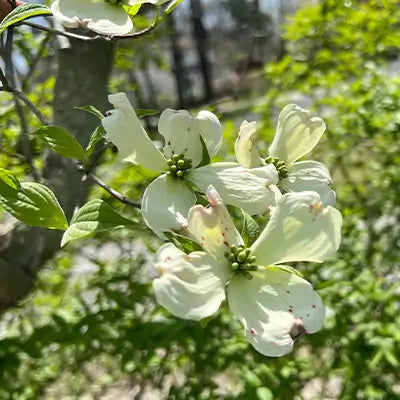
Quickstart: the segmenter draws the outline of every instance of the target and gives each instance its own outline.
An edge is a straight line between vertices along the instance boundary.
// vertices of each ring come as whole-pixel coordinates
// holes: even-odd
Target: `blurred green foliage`
[[[327,0],[320,4],[302,9],[287,23],[285,30],[286,55],[278,62],[266,66],[266,78],[271,84],[263,105],[256,109],[262,116],[262,128],[259,132],[260,147],[272,138],[277,113],[282,105],[296,101],[323,116],[328,126],[324,139],[313,153],[313,158],[327,164],[331,169],[338,200],[337,206],[344,215],[343,239],[340,251],[335,258],[321,265],[299,266],[306,278],[317,287],[328,309],[325,327],[320,333],[299,339],[293,353],[280,359],[268,359],[256,353],[243,339],[241,326],[227,311],[226,305],[215,317],[199,324],[175,319],[156,305],[150,283],[151,263],[147,249],[154,251],[160,245],[144,228],[141,232],[121,231],[110,234],[102,234],[64,250],[41,271],[34,293],[18,307],[4,314],[0,323],[0,399],[96,399],[113,389],[135,388],[131,391],[119,392],[116,398],[141,398],[151,389],[166,399],[302,399],[385,400],[400,399],[400,261],[399,257],[400,179],[400,81],[397,75],[400,38],[400,5],[394,0],[373,1]],[[111,173],[105,164],[103,173],[112,185],[133,199],[138,199],[152,175],[140,168],[124,167]],[[11,152],[17,139],[11,124],[4,132],[3,147]],[[232,121],[225,119],[225,140],[232,140],[223,148],[232,151],[235,132]],[[52,84],[50,80],[35,97],[30,100],[41,106]],[[107,201],[125,214],[130,211],[106,197]],[[0,157],[0,167],[13,163],[3,153]],[[10,110],[2,108],[1,120],[5,120]],[[123,86],[123,76],[118,74],[118,86]],[[93,197],[105,195],[96,190]]]

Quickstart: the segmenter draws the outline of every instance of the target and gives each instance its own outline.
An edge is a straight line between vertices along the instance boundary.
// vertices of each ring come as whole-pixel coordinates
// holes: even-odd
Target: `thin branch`
[[[23,150],[26,160],[29,166],[34,180],[37,182],[41,181],[40,175],[34,166],[28,133],[28,124],[26,120],[25,114],[22,107],[19,99],[14,95],[14,100],[16,111],[20,121]]]
[[[89,178],[96,184],[102,188],[120,202],[127,205],[131,206],[135,208],[140,209],[141,207],[140,203],[135,202],[129,199],[125,196],[110,187],[104,182],[99,178],[92,174],[90,174],[86,176]]]
[[[23,91],[26,87],[27,87],[31,77],[32,77],[40,60],[42,59],[43,54],[50,39],[50,34],[47,34],[43,39],[40,44],[38,51],[30,61],[29,64],[29,68],[28,72],[24,75],[23,81],[21,85]]]
[[[125,35],[118,35],[106,36],[102,35],[88,36],[72,33],[73,32],[64,31],[38,24],[28,21],[24,21],[19,24],[29,26],[33,28],[51,33],[69,38],[74,39],[80,40],[86,42],[90,42],[98,40],[111,41],[115,41],[125,39],[131,39],[140,37],[148,33],[153,30],[162,19],[157,17],[152,24],[148,27],[140,31],[131,34]]]
[[[7,79],[5,84],[2,78],[4,75],[0,69],[0,79],[3,83],[3,84],[4,85],[0,86],[0,91],[3,91],[11,93],[24,103],[37,118],[42,124],[46,125],[50,125],[50,123],[46,118],[41,112],[24,94],[24,93],[19,90],[14,88],[9,85]]]

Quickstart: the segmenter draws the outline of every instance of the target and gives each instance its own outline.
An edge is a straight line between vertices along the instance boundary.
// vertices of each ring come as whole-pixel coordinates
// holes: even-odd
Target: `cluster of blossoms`
[[[126,95],[119,93],[108,97],[114,107],[102,121],[109,140],[115,144],[124,160],[141,165],[160,174],[147,188],[143,196],[142,211],[145,222],[159,237],[166,240],[166,232],[180,233],[196,243],[199,250],[188,253],[169,243],[162,246],[156,254],[155,267],[156,275],[153,285],[157,301],[174,315],[184,319],[199,320],[215,314],[226,298],[230,309],[242,321],[246,337],[256,350],[267,356],[280,356],[291,351],[295,338],[304,333],[313,333],[321,329],[324,321],[324,307],[321,299],[309,283],[297,274],[286,263],[304,261],[321,263],[336,252],[340,244],[341,213],[333,207],[335,197],[328,168],[316,161],[297,161],[312,150],[324,133],[325,125],[322,119],[310,116],[309,112],[293,104],[285,107],[280,113],[276,135],[264,159],[255,146],[256,123],[243,121],[235,145],[236,162],[224,162],[210,163],[210,158],[218,152],[222,141],[222,129],[218,118],[210,111],[202,111],[194,116],[183,110],[166,109],[159,118],[158,130],[164,139],[164,146],[160,151],[146,133]],[[263,215],[270,219],[259,236],[250,242],[239,234],[225,204],[241,208],[249,215]],[[208,207],[195,203],[204,194],[208,202]]]

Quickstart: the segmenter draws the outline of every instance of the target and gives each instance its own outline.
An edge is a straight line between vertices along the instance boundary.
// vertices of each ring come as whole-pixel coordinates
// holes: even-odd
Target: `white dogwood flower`
[[[148,136],[127,97],[123,92],[109,96],[109,101],[114,107],[102,121],[109,139],[118,147],[120,155],[126,160],[143,166],[153,171],[161,173],[147,188],[142,198],[142,212],[144,220],[157,235],[164,237],[162,232],[171,230],[178,231],[186,228],[186,220],[190,207],[195,203],[196,199],[193,189],[193,184],[205,192],[209,184],[213,184],[227,203],[245,209],[249,214],[264,213],[275,200],[275,189],[269,188],[278,182],[278,174],[273,164],[252,170],[247,170],[235,163],[219,163],[201,166],[205,146],[209,155],[213,156],[217,153],[222,141],[221,125],[217,117],[209,111],[200,111],[196,117],[190,115],[188,111],[167,109],[161,114],[157,128],[166,141],[162,152],[158,150]]]
[[[318,194],[314,192],[290,193],[283,195],[272,212],[268,224],[257,240],[247,249],[221,198],[214,188],[210,187],[207,193],[210,207],[198,205],[191,208],[188,219],[188,231],[205,250],[186,254],[169,243],[160,248],[156,256],[155,269],[158,276],[152,283],[158,302],[175,316],[185,319],[198,320],[211,316],[218,310],[222,301],[227,297],[230,309],[242,322],[246,337],[257,351],[268,356],[280,356],[291,351],[296,337],[302,333],[313,333],[321,329],[324,321],[324,306],[319,296],[308,282],[295,274],[289,273],[283,263],[299,261],[322,262],[337,251],[340,241],[341,213],[330,206],[323,207]]]
[[[52,2],[51,6],[51,10],[54,16],[65,26],[69,28],[74,28],[83,27],[103,35],[124,35],[130,33],[134,27],[131,19],[123,6],[130,6],[139,5],[145,3],[151,3],[157,6],[169,0],[149,0],[145,1],[141,0],[57,0]]]
[[[324,121],[317,117],[311,117],[309,112],[294,104],[289,104],[282,109],[278,121],[277,131],[273,141],[269,148],[269,153],[266,159],[262,159],[255,145],[256,122],[243,121],[235,145],[235,153],[238,161],[244,168],[254,168],[273,163],[279,171],[279,188],[284,192],[300,192],[304,190],[317,191],[320,195],[324,205],[333,205],[336,199],[335,192],[330,188],[331,178],[329,171],[325,165],[316,161],[305,161],[295,162],[300,158],[310,152],[318,142],[326,129]]]

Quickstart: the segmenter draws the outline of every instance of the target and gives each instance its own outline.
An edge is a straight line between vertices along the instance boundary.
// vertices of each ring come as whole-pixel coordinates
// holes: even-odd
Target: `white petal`
[[[196,119],[190,115],[188,111],[182,110],[176,111],[168,109],[164,111],[160,117],[159,126],[159,131],[165,138],[164,154],[168,158],[175,154],[184,154],[184,156],[192,161],[194,168],[201,162],[202,156],[202,146],[199,133],[196,128]]]
[[[259,153],[254,143],[255,139],[256,129],[256,122],[251,122],[243,121],[240,127],[239,133],[234,145],[236,158],[240,165],[245,168],[252,168],[261,166],[263,163]]]
[[[210,204],[208,208],[200,205],[196,205],[190,209],[188,220],[189,225],[188,227],[189,231],[198,242],[206,251],[219,260],[225,260],[224,252],[230,251],[230,245],[236,245],[238,246],[243,244],[243,240],[236,228],[225,205],[223,203],[217,191],[211,185],[207,191],[207,197]]]
[[[196,118],[197,120],[197,129],[199,133],[202,137],[206,145],[210,157],[214,156],[218,151],[221,145],[222,141],[222,129],[221,124],[219,120],[216,115],[208,111],[204,110],[199,112]]]
[[[208,111],[200,111],[196,118],[192,116],[185,110],[179,110],[167,109],[161,114],[158,125],[159,132],[165,137],[165,145],[164,152],[169,158],[173,153],[178,154],[182,153],[192,160],[194,168],[200,163],[202,156],[202,146],[200,140],[199,135],[203,138],[210,156],[215,155],[221,145],[222,137],[222,130],[221,125],[217,117],[212,113]]]
[[[336,200],[335,192],[330,188],[331,182],[330,172],[324,164],[314,161],[302,161],[289,165],[287,178],[281,180],[280,185],[284,192],[288,192],[315,191],[320,195],[323,205],[334,205]]]
[[[171,313],[176,316],[185,319],[197,320],[211,316],[219,309],[221,303],[225,298],[225,286],[227,279],[228,268],[224,265],[220,264],[209,255],[202,252],[194,252],[188,255],[179,250],[171,244],[166,244],[157,252],[155,263],[155,269],[160,276],[153,281],[153,286],[157,301]]]
[[[194,194],[183,181],[177,180],[167,176],[164,174],[155,179],[147,188],[143,196],[142,203],[142,212],[143,218],[148,226],[161,238],[165,238],[162,232],[167,231],[172,231],[179,232],[186,228],[187,224],[186,220],[190,207],[195,203],[196,199]]]
[[[80,25],[80,19],[76,16],[77,12],[75,10],[72,12],[68,12],[68,10],[65,10],[67,4],[68,6],[68,1],[62,0],[57,0],[52,3],[50,7],[54,18],[61,22],[65,27],[72,28],[78,28]],[[60,11],[60,5],[61,4],[62,8]]]
[[[116,145],[122,158],[127,161],[139,164],[153,171],[164,171],[168,169],[167,163],[163,155],[155,146],[148,136],[137,116],[125,93],[116,93],[118,94],[109,95],[108,99],[115,109],[110,111],[108,116],[102,120],[103,126],[107,133],[108,139]]]
[[[51,9],[55,18],[59,19],[61,23],[68,27],[77,27],[83,25],[95,32],[105,35],[123,35],[129,33],[133,28],[133,23],[125,11],[122,6],[109,4],[103,1],[93,0],[57,0],[51,4]]]
[[[187,115],[188,112],[185,110],[176,110],[168,108],[167,107],[161,114],[158,121],[158,130],[160,134],[166,138],[169,136],[169,124],[170,120],[174,115],[178,114]]]
[[[234,163],[214,163],[190,171],[186,178],[198,186],[204,193],[210,184],[213,185],[220,194],[224,202],[231,205],[242,208],[248,213],[252,215],[265,213],[271,205],[275,205],[275,191],[268,186],[278,184],[278,175],[275,167],[271,164],[263,167],[251,169],[246,169]]]
[[[281,199],[271,213],[271,217],[266,227],[252,247],[253,253],[257,258],[258,265],[263,266],[296,261],[305,261],[322,262],[336,252],[340,243],[340,234],[342,219],[340,212],[331,206],[323,207],[319,195],[315,192],[304,192],[296,193],[284,194]]]
[[[325,314],[323,304],[319,296],[308,282],[296,275],[278,270],[267,269],[251,273],[253,277],[250,281],[239,274],[233,277],[228,284],[227,291],[229,306],[232,312],[237,315],[244,327],[246,337],[255,349],[263,355],[275,357],[282,356],[292,350],[295,338],[301,333],[314,333],[322,328]]]
[[[309,111],[305,110],[294,104],[289,104],[283,108],[279,116],[277,130],[275,137],[269,149],[269,155],[273,157],[277,157],[286,163],[290,164],[311,151],[319,141],[326,128],[324,121],[320,118],[316,117],[311,118]]]

